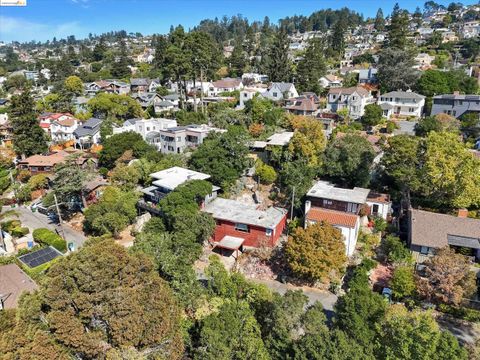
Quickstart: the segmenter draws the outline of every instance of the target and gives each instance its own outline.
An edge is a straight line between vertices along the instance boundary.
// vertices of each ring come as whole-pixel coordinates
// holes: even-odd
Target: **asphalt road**
[[[9,210],[15,210],[19,215],[19,219],[22,223],[22,225],[28,227],[32,231],[37,228],[47,228],[53,231],[60,231],[59,225],[52,222],[47,216],[37,212],[33,212],[27,207],[20,206],[12,209],[11,207],[3,207],[2,212],[5,212]],[[63,223],[63,227],[67,243],[73,242],[76,250],[77,249],[82,246],[86,239],[84,234],[73,229],[67,225]]]

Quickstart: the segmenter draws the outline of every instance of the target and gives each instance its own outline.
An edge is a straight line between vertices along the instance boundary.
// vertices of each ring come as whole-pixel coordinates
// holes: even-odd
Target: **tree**
[[[232,53],[228,60],[229,64],[229,70],[230,76],[235,77],[240,77],[244,72],[244,70],[247,64],[247,58],[245,53],[244,53],[240,39],[237,39],[234,45],[234,48]]]
[[[226,133],[209,135],[193,154],[190,159],[189,163],[194,169],[211,175],[213,183],[223,187],[222,184],[227,187],[234,182],[247,167],[249,162],[246,156],[249,151],[246,145],[246,134],[243,129],[236,127],[230,127]]]
[[[4,89],[8,91],[20,90],[21,91],[25,90],[29,87],[31,83],[26,79],[24,75],[12,75],[7,78],[3,84]]]
[[[457,91],[467,94],[474,94],[478,89],[478,84],[470,77],[462,71],[452,71],[426,70],[417,81],[416,87],[419,92],[429,97],[437,94],[450,93]]]
[[[118,236],[120,232],[134,220],[137,214],[136,207],[138,196],[132,192],[124,192],[115,187],[111,186],[105,189],[102,195],[97,203],[90,206],[85,210],[85,219],[83,225],[86,232],[96,235],[101,235],[110,234],[114,236]]]
[[[118,124],[123,120],[142,117],[143,113],[140,105],[137,101],[126,95],[119,95],[111,93],[100,93],[88,101],[87,106],[89,111],[97,117],[101,118],[115,120]]]
[[[259,159],[256,164],[255,167],[255,172],[258,177],[262,183],[267,184],[271,184],[276,181],[277,175],[274,168],[264,163]]]
[[[452,208],[466,208],[480,205],[480,160],[473,155],[458,138],[457,134],[451,133],[441,133],[431,132],[427,138],[426,143],[426,150],[424,154],[424,162],[422,172],[424,176],[423,181],[423,195],[435,200],[435,203]]]
[[[206,317],[201,323],[199,332],[199,336],[194,358],[199,359],[255,359],[266,360],[270,358],[261,337],[259,326],[248,305],[245,301],[226,302],[217,312]]]
[[[290,67],[290,63],[288,57],[289,39],[286,31],[284,28],[280,28],[277,32],[265,58],[265,69],[270,81],[275,81],[279,82],[284,81],[289,81],[291,76]]]
[[[375,126],[379,124],[382,120],[383,112],[382,108],[379,105],[375,104],[370,104],[365,106],[365,112],[361,119],[362,123],[366,126]]]
[[[297,228],[289,238],[285,248],[285,254],[289,265],[293,272],[298,275],[311,281],[339,280],[344,270],[346,261],[345,246],[341,232],[327,223],[323,222],[308,226],[307,229]]]
[[[296,85],[300,91],[308,91],[316,93],[320,93],[321,89],[319,82],[319,80],[326,72],[325,57],[324,59],[325,45],[323,39],[319,38],[314,38],[309,41],[308,47],[302,59],[297,66],[297,81]]]
[[[370,142],[361,135],[351,134],[347,134],[343,137],[337,136],[327,147],[325,152],[324,169],[325,173],[341,185],[345,185],[350,187],[359,186],[367,186],[370,180],[370,170],[375,156],[375,152]]]
[[[415,281],[413,269],[411,266],[401,266],[396,268],[395,269],[391,281],[390,286],[396,299],[401,299],[413,295],[415,288]]]
[[[321,123],[309,117],[303,116],[295,116],[289,121],[294,130],[294,134],[288,146],[288,151],[293,159],[301,159],[306,160],[309,166],[318,167],[322,164],[322,155],[325,149],[326,141]]]
[[[111,74],[116,78],[127,78],[131,75],[131,71],[129,67],[128,68],[129,63],[128,54],[127,48],[124,40],[121,40],[119,46],[119,52],[118,59],[112,63]]]
[[[77,76],[70,76],[65,79],[64,86],[65,90],[77,96],[82,95],[84,90],[82,80]]]
[[[344,18],[340,17],[335,23],[333,27],[330,42],[331,48],[337,57],[341,58],[344,55],[346,43],[345,42],[345,33],[348,29],[348,25]]]
[[[470,139],[474,140],[480,137],[480,118],[479,114],[472,112],[470,113],[465,113],[460,117],[461,123],[461,129],[464,134]]]
[[[421,157],[421,152],[420,141],[417,137],[405,135],[401,135],[388,138],[384,153],[384,155],[381,160],[381,165],[384,170],[385,175],[395,184],[398,189],[407,192],[411,190],[416,191],[421,187],[421,175],[420,171]]]
[[[11,104],[8,110],[13,131],[13,144],[15,152],[23,157],[46,152],[48,148],[46,141],[46,136],[44,131],[39,125],[34,108],[35,108],[33,100],[30,91],[27,89],[19,95],[14,95],[11,99]]]
[[[465,256],[458,254],[452,249],[447,247],[437,251],[435,255],[424,262],[425,268],[424,272],[425,276],[417,276],[417,290],[420,296],[429,301],[437,303],[443,303],[457,305],[465,298],[471,295],[475,290],[475,274],[471,271],[469,261]]]
[[[451,334],[445,335],[440,329],[430,312],[426,312],[417,310],[410,312],[402,305],[393,305],[387,311],[386,316],[381,325],[378,354],[379,358],[388,359],[424,359],[435,358],[440,355],[443,359],[443,353],[439,350],[443,347],[442,343],[448,339],[452,346],[450,354],[455,355],[450,359],[467,359],[466,351],[460,347],[458,343]]]
[[[86,205],[83,198],[83,190],[85,182],[91,177],[91,173],[88,170],[81,167],[78,162],[78,156],[72,156],[67,158],[65,162],[58,164],[55,169],[55,176],[53,180],[52,188],[54,193],[57,197],[57,200],[61,203],[65,203],[66,205],[81,201]]]
[[[106,140],[100,153],[99,160],[100,165],[110,169],[114,167],[115,163],[126,151],[131,150],[133,157],[138,158],[142,157],[149,152],[156,152],[155,148],[145,142],[140,134],[133,132],[126,132],[124,133],[116,134],[111,136]]]
[[[448,132],[459,133],[460,122],[451,116],[446,114],[436,114],[438,115],[426,117],[419,120],[415,127],[415,132],[416,136],[427,136],[431,131],[440,132]]]
[[[400,9],[397,2],[394,7],[391,15],[390,24],[388,27],[388,39],[387,43],[388,47],[393,48],[404,51],[408,45],[407,40],[409,21],[409,16],[407,11]]]
[[[414,58],[411,52],[394,48],[385,48],[380,54],[378,66],[378,79],[381,85],[382,91],[408,90],[414,86],[419,76],[418,71],[413,68],[415,64]]]
[[[395,265],[407,265],[412,263],[412,258],[410,250],[401,242],[400,238],[396,237],[392,235],[387,235],[382,241],[382,245],[381,247],[387,261]]]
[[[134,165],[127,166],[126,164],[119,162],[112,171],[110,175],[110,179],[113,185],[114,185],[125,191],[131,191],[135,190],[140,180],[140,174],[137,169]]]
[[[380,32],[384,31],[385,27],[385,21],[383,12],[381,8],[379,8],[376,15],[374,25],[375,29]]]
[[[81,250],[52,265],[38,292],[27,296],[20,306],[20,314],[10,334],[2,334],[4,339],[14,336],[14,345],[0,346],[0,353],[6,351],[11,357],[63,359],[80,356],[87,359],[104,358],[107,350],[129,347],[163,358],[180,359],[183,354],[183,341],[182,337],[180,309],[169,287],[156,273],[152,264],[146,256],[140,254],[130,255],[125,248],[109,240],[91,240],[85,244]]]

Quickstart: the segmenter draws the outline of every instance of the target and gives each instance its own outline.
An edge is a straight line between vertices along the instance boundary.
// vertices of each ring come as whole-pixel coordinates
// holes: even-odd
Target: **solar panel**
[[[43,248],[39,250],[20,256],[18,259],[31,268],[33,268],[44,264],[62,255],[59,251],[54,248],[50,246],[49,247]]]

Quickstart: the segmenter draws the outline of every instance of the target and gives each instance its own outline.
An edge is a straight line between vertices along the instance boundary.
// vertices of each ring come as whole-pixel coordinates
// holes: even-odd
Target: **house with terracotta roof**
[[[73,155],[72,153],[65,151],[59,151],[44,155],[38,154],[19,161],[16,167],[21,170],[27,170],[33,175],[41,173],[49,174],[54,172],[55,166],[65,161],[69,156]],[[88,160],[87,158],[81,156],[77,158],[77,163],[82,166],[84,166]]]
[[[348,109],[348,114],[352,119],[357,119],[364,115],[365,106],[374,103],[375,101],[370,91],[365,88],[360,86],[345,88],[330,88],[327,99],[327,111],[336,113],[340,110],[344,109]]]
[[[429,257],[435,254],[435,251],[444,247],[448,246],[455,249],[462,249],[462,254],[467,250],[476,261],[480,261],[480,219],[468,218],[468,211],[465,209],[460,209],[457,216],[430,212],[411,208],[409,211],[408,217],[409,230],[408,243],[413,255],[417,262],[421,263]]]
[[[305,203],[305,227],[311,224],[324,221],[339,229],[344,237],[347,256],[351,256],[354,252],[357,240],[362,224],[366,222],[366,215],[378,216],[386,219],[390,212],[391,203],[388,195],[373,192],[369,189],[357,187],[350,189],[340,188],[327,181],[318,181],[306,194],[307,199]]]
[[[46,112],[41,114],[38,118],[40,127],[44,129],[49,135],[51,126],[54,121],[61,121],[69,119],[74,119],[73,115],[69,113],[56,113]]]

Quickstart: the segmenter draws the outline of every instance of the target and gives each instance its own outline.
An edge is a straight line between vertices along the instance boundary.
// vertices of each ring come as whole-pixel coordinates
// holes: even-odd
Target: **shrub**
[[[28,184],[25,184],[18,189],[16,193],[16,196],[18,200],[19,201],[23,203],[23,202],[27,202],[31,200],[31,194],[32,190]]]
[[[21,182],[21,183],[25,183],[30,179],[31,175],[30,171],[26,170],[22,170],[18,173],[17,178],[17,180]]]
[[[256,164],[256,174],[259,178],[261,182],[265,184],[269,184],[273,183],[276,179],[277,175],[273,167],[270,166],[265,164],[261,161],[259,159]]]
[[[373,220],[374,228],[373,226],[373,231],[376,233],[384,232],[385,231],[387,227],[387,223],[383,218],[379,217],[374,217]]]
[[[478,310],[468,308],[464,307],[458,307],[450,305],[445,304],[441,304],[436,308],[441,312],[449,314],[457,318],[472,322],[480,322],[480,311]]]
[[[407,264],[411,263],[412,257],[410,252],[408,248],[401,242],[400,238],[390,235],[389,235],[383,240],[382,247],[383,252],[385,255],[388,262],[399,264]]]
[[[44,228],[40,228],[33,231],[33,239],[37,242],[41,244],[50,245],[62,252],[65,252],[67,249],[67,244],[65,240],[57,234],[49,229]]]
[[[24,236],[28,234],[29,233],[29,229],[26,227],[20,227],[20,226],[12,229],[10,233],[13,237],[15,237],[19,238]]]
[[[28,181],[28,186],[29,186],[31,190],[37,190],[46,188],[48,183],[48,179],[46,175],[44,174],[39,174],[32,176]]]
[[[1,229],[6,232],[9,233],[11,233],[13,229],[21,226],[21,222],[18,220],[8,220],[8,221],[1,223]]]

